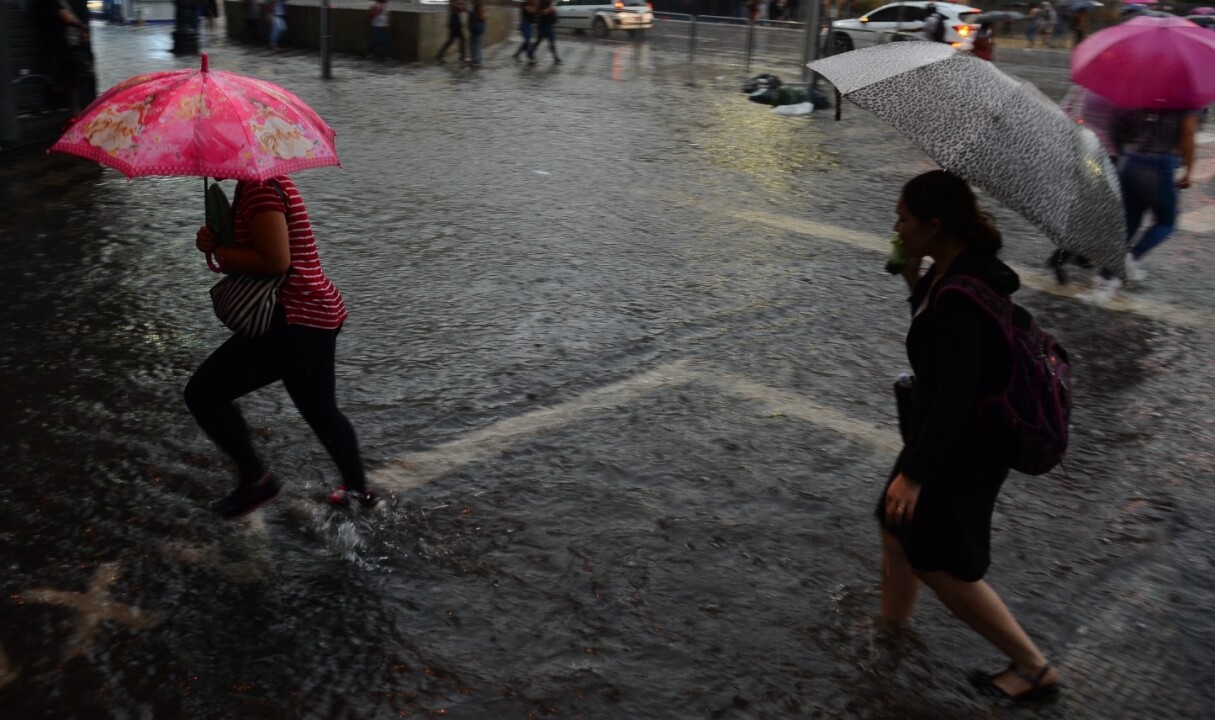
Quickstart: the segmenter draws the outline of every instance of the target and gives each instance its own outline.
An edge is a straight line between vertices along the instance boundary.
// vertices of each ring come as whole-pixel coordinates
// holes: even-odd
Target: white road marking
[[[816,221],[750,210],[729,210],[727,214],[740,220],[769,226],[826,240],[837,240],[857,247],[887,253],[889,249],[889,238]],[[1198,329],[1206,329],[1215,325],[1215,316],[1203,310],[1185,307],[1131,293],[1124,292],[1115,297],[1106,309],[1135,314],[1146,318]],[[1074,297],[1088,289],[1075,283],[1059,285],[1053,277],[1039,269],[1008,263],[1020,277],[1023,285],[1037,291],[1063,297]]]
[[[393,461],[392,465],[369,473],[373,484],[398,490],[405,490],[422,485],[465,465],[489,459],[512,446],[520,439],[570,422],[579,415],[620,406],[655,389],[680,384],[694,376],[687,371],[687,361],[678,361],[641,374],[589,391],[567,402],[506,419],[467,434],[457,440]]]
[[[707,372],[696,377],[697,382],[711,383],[727,394],[767,405],[776,413],[790,416],[833,431],[878,450],[894,453],[901,449],[901,443],[892,427],[886,427],[859,420],[839,411],[788,391],[752,381],[744,377],[724,372]]]
[[[152,627],[161,622],[157,615],[144,612],[138,608],[116,602],[110,596],[110,588],[117,579],[120,567],[118,563],[104,563],[97,568],[91,587],[84,593],[69,592],[43,588],[20,592],[18,597],[25,602],[54,605],[75,609],[78,614],[76,625],[69,639],[65,660],[84,654],[90,650],[98,628],[102,622],[115,622],[134,628],[142,629]]]
[[[369,473],[372,483],[386,489],[405,491],[421,486],[466,465],[487,460],[537,434],[573,421],[580,415],[622,406],[649,392],[691,382],[707,384],[726,394],[767,405],[773,411],[831,430],[882,451],[898,451],[899,443],[892,430],[852,418],[843,413],[792,393],[707,367],[698,367],[686,360],[672,363],[624,380],[595,389],[564,403],[506,419],[470,433],[457,440],[393,461],[391,465]]]

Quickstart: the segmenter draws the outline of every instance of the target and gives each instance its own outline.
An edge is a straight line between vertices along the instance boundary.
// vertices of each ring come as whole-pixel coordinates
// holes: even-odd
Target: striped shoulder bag
[[[286,274],[267,276],[230,273],[212,287],[210,293],[215,314],[224,325],[242,337],[254,337],[262,335],[269,329],[273,316],[278,290],[290,272],[290,267]],[[283,201],[285,213],[290,214],[289,200],[277,181],[271,181]]]

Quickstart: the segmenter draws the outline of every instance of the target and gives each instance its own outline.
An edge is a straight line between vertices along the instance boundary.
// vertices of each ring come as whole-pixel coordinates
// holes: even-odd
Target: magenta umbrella
[[[114,85],[81,112],[50,150],[78,155],[117,169],[129,177],[152,175],[212,177],[221,179],[260,180],[309,168],[340,165],[334,143],[335,132],[306,104],[283,87],[252,77],[209,69],[207,55],[202,54],[200,70],[179,70],[138,75]]]
[[[1201,109],[1215,100],[1215,34],[1186,19],[1177,17],[1137,17],[1124,23],[1095,32],[1076,47],[1071,58],[1072,81],[1104,97],[1118,106],[1130,108],[1181,109]]]
[[[1196,8],[1191,11],[1190,14],[1195,15],[1215,15],[1215,7],[1204,6],[1202,7]]]

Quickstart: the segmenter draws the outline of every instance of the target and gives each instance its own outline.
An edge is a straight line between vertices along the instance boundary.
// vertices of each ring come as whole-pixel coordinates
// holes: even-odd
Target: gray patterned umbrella
[[[963,178],[1024,216],[1062,249],[1085,255],[1099,266],[1123,276],[1126,247],[1126,228],[1117,173],[1094,133],[1071,120],[1053,101],[1029,84],[1004,74],[993,64],[940,43],[908,42],[873,46],[810,63],[808,67],[829,79],[843,96],[886,121],[918,145],[943,168]]]

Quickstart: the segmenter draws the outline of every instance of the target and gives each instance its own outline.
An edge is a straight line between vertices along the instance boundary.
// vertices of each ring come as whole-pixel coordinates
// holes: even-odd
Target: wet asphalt
[[[564,64],[515,65],[507,45],[488,49],[486,68],[390,64],[340,57],[325,82],[315,55],[210,43],[212,67],[262,76],[296,91],[336,128],[344,167],[297,174],[317,231],[322,261],[352,309],[339,343],[339,400],[357,428],[373,479],[392,496],[391,508],[371,518],[331,512],[315,501],[336,473],[281,389],[270,387],[241,403],[267,457],[289,485],[282,498],[245,522],[221,524],[206,509],[231,483],[227,469],[186,412],[179,395],[189,373],[225,335],[206,304],[211,276],[190,242],[202,212],[199,180],[125,177],[72,158],[25,151],[0,156],[0,281],[9,311],[0,318],[0,426],[8,480],[0,485],[0,706],[11,717],[148,718],[772,718],[1207,718],[1215,716],[1215,584],[1210,473],[1215,432],[1214,301],[1206,225],[1215,187],[1209,176],[1183,197],[1184,227],[1151,257],[1148,277],[1119,309],[1094,308],[1072,297],[1088,274],[1059,289],[1041,267],[1050,244],[1014,213],[989,202],[1027,287],[1017,298],[1071,349],[1076,362],[1072,449],[1063,468],[1041,478],[1011,477],[997,507],[991,581],[1063,674],[1067,689],[1054,704],[1015,711],[994,705],[965,685],[965,671],[1003,666],[998,654],[925,595],[910,634],[892,640],[875,631],[878,544],[869,511],[896,451],[891,380],[905,368],[903,292],[881,269],[900,183],[933,165],[907,141],[856,107],[800,118],[777,117],[738,92],[745,67],[705,56],[692,76],[683,56],[650,44],[595,43],[561,34]],[[168,28],[94,28],[102,88],[138,72],[195,65],[168,53]],[[1003,66],[1058,98],[1067,87],[1065,68],[1010,59]],[[751,71],[797,72],[785,61]]]

